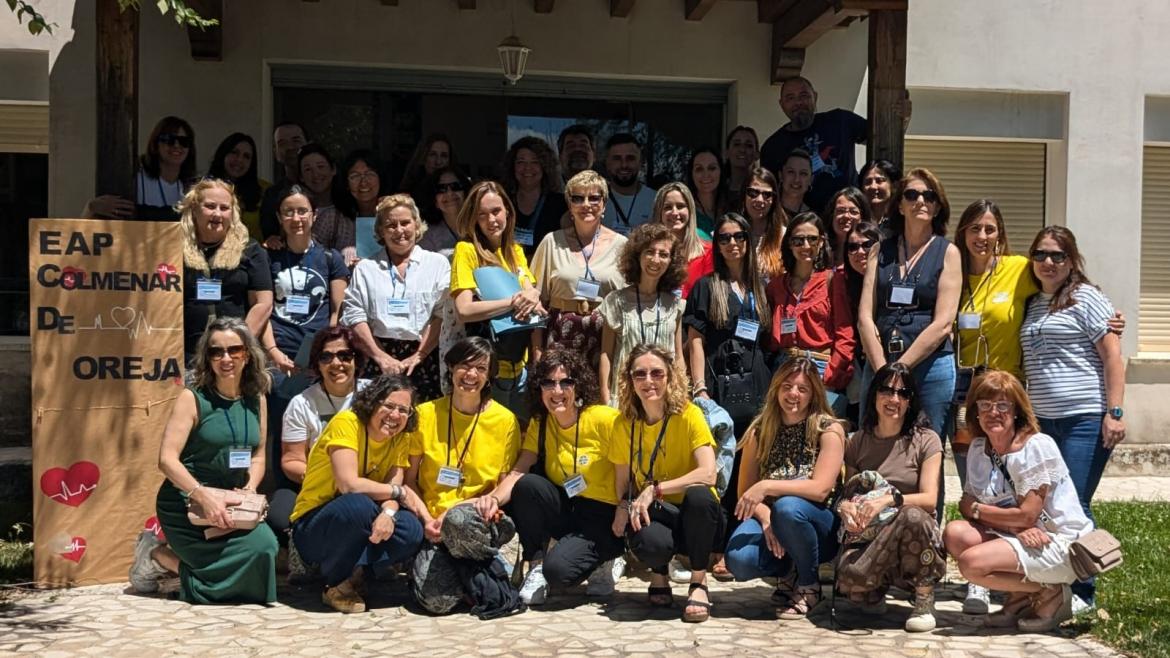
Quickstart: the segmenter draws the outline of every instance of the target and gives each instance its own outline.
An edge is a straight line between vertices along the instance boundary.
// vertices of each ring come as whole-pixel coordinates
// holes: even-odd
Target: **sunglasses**
[[[789,238],[789,244],[794,247],[811,246],[815,246],[821,242],[821,236],[794,236]]]
[[[601,195],[597,194],[585,195],[575,194],[569,196],[570,202],[574,205],[581,205],[587,202],[591,205],[598,205],[602,203],[603,199]]]
[[[900,397],[905,400],[909,401],[912,397],[912,393],[910,389],[902,387],[895,387],[887,385],[879,385],[877,390],[879,394]]]
[[[746,242],[750,237],[748,232],[742,231],[731,233],[721,233],[717,235],[717,240],[720,245],[729,245],[732,241],[739,242]]]
[[[1011,412],[1014,406],[1012,402],[1000,400],[1002,401],[978,400],[976,405],[980,413],[988,413],[992,411],[1002,414],[1006,414]]]
[[[355,352],[350,349],[335,352],[325,351],[320,352],[317,359],[318,363],[323,365],[332,363],[335,357],[343,363],[352,363],[355,357]]]
[[[866,252],[875,244],[875,240],[867,240],[863,242],[855,242],[851,241],[847,243],[846,251],[849,253],[858,252]]]
[[[228,347],[208,347],[208,354],[211,360],[217,360],[222,359],[226,354],[232,358],[237,358],[243,356],[247,350],[244,345],[233,345]]]
[[[920,197],[925,203],[937,203],[939,200],[939,195],[934,190],[926,190],[922,191],[914,189],[907,189],[902,192],[902,197],[905,201],[913,203],[918,201]]]
[[[647,380],[648,379],[657,381],[662,380],[666,377],[666,370],[660,368],[650,369],[651,370],[640,369],[631,371],[631,376],[634,380],[639,381]]]
[[[748,187],[745,192],[747,197],[751,199],[755,199],[761,197],[769,201],[774,198],[774,192],[770,190],[765,190]]]
[[[542,390],[549,391],[558,389],[563,390],[574,388],[576,383],[575,379],[571,378],[564,378],[558,379],[544,378],[546,379],[541,379],[539,383]]]
[[[462,182],[452,182],[450,183],[441,183],[436,186],[437,193],[462,192],[466,189]]]
[[[1042,263],[1050,259],[1054,265],[1060,265],[1066,262],[1069,255],[1061,251],[1049,251],[1036,249],[1032,251],[1030,255],[1032,261],[1038,263]]]
[[[177,145],[183,148],[191,148],[192,140],[189,136],[170,133],[162,133],[157,137],[157,142],[160,144],[171,146]]]

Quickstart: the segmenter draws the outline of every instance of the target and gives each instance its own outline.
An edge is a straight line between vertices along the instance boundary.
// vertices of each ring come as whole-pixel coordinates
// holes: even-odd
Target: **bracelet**
[[[503,504],[499,498],[493,494],[490,494],[492,495],[487,496],[496,502],[498,508],[502,507]]]
[[[709,391],[708,387],[704,384],[698,386],[693,389],[692,394],[693,396],[697,396],[701,393]]]
[[[653,481],[652,485],[655,499],[662,500],[663,496],[662,490],[659,481]]]
[[[190,497],[198,490],[203,486],[201,483],[197,483],[190,491],[186,492],[180,492],[187,503],[188,507],[190,506]]]

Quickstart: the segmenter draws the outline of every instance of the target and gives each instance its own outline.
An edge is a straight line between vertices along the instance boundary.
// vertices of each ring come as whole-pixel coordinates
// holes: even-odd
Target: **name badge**
[[[571,498],[576,496],[583,492],[587,487],[585,480],[582,474],[576,474],[564,481],[563,487],[567,495]]]
[[[229,451],[229,467],[232,469],[248,468],[251,464],[252,454],[250,450],[238,450],[234,449]]]
[[[514,239],[515,243],[525,246],[532,246],[534,241],[534,234],[532,230],[519,228],[518,227],[514,229]]]
[[[958,319],[958,328],[961,330],[972,330],[979,329],[981,325],[981,314],[977,313],[960,313]]]
[[[222,287],[222,282],[218,280],[201,279],[197,281],[197,287],[196,292],[198,301],[221,301],[222,297],[221,291]]]
[[[596,281],[592,281],[584,278],[578,278],[575,293],[577,297],[589,299],[595,299],[599,296],[600,288],[600,283]]]
[[[912,304],[914,301],[915,288],[910,286],[895,285],[891,288],[889,301],[893,304],[906,305]]]
[[[447,466],[442,466],[439,470],[436,480],[438,484],[447,487],[459,487],[463,479],[462,473],[460,469]]]
[[[759,323],[754,321],[739,319],[737,325],[735,332],[735,337],[748,341],[754,342],[757,337],[759,329]]]
[[[389,314],[395,316],[400,316],[409,315],[410,304],[408,299],[392,298],[387,300],[387,309]]]
[[[797,323],[796,318],[782,318],[781,325],[781,335],[795,334],[797,330]]]
[[[285,305],[286,312],[291,314],[308,315],[310,312],[310,297],[305,295],[287,295]]]

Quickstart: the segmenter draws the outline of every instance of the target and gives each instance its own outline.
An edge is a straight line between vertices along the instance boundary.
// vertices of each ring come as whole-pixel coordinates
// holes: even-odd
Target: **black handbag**
[[[708,361],[710,380],[714,385],[711,393],[714,400],[730,415],[737,427],[744,426],[758,413],[770,383],[771,374],[761,352],[754,342],[749,349],[740,339],[732,338],[720,344]]]

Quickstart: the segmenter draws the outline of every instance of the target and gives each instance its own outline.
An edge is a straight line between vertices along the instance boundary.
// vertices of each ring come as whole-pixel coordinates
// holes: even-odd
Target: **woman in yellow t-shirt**
[[[406,434],[418,425],[413,411],[414,391],[405,377],[381,376],[356,394],[351,408],[341,411],[330,421],[310,452],[302,486],[291,516],[293,540],[303,559],[320,564],[326,587],[321,600],[342,613],[363,612],[366,606],[359,592],[365,567],[403,562],[413,557],[422,543],[423,529],[419,518],[426,510],[416,494],[403,485],[406,462]]]
[[[617,563],[625,549],[623,541],[611,532],[617,498],[613,465],[609,460],[611,433],[619,411],[601,404],[597,376],[580,353],[560,347],[547,351],[532,368],[531,421],[528,426],[520,457],[511,477],[505,479],[496,493],[514,516],[523,551],[530,568],[519,593],[522,601],[533,606],[545,602],[549,583],[573,587],[588,578],[588,596],[608,596],[613,593],[615,581],[624,569],[624,561]],[[551,538],[558,541],[552,549],[546,549]]]
[[[672,596],[666,568],[676,552],[688,554],[693,571],[682,621],[701,622],[709,617],[710,604],[706,579],[712,553],[721,551],[727,520],[713,486],[716,482],[715,443],[702,411],[688,400],[688,384],[683,369],[673,356],[657,347],[642,345],[635,347],[623,367],[623,375],[619,383],[619,400],[622,417],[615,423],[609,457],[615,468],[615,489],[618,496],[627,500],[615,512],[612,527],[614,536],[626,536],[631,552],[652,570],[649,592],[650,605],[665,607],[672,605]]]
[[[458,321],[468,326],[468,334],[488,336],[487,321],[509,313],[517,320],[523,321],[534,315],[546,315],[536,285],[536,280],[529,269],[522,247],[514,241],[516,210],[500,183],[484,180],[472,187],[460,211],[458,220],[460,240],[456,245],[452,259],[450,292]],[[499,373],[492,383],[491,396],[523,420],[527,417],[525,364],[532,332],[516,331],[493,341],[492,346],[499,357]],[[488,266],[500,267],[517,276],[522,290],[506,300],[479,300],[474,273],[477,268]]]
[[[410,436],[407,485],[420,495],[425,508],[420,513],[426,541],[412,568],[412,589],[419,604],[433,614],[446,614],[462,600],[464,592],[450,558],[461,558],[471,550],[480,554],[492,553],[514,535],[514,525],[499,509],[505,502],[497,488],[503,477],[513,470],[520,447],[520,431],[515,415],[491,397],[492,383],[500,366],[488,340],[471,336],[456,343],[444,357],[453,394],[418,406],[418,429]],[[449,545],[453,537],[458,537],[458,546]],[[439,553],[440,543],[447,549]]]

